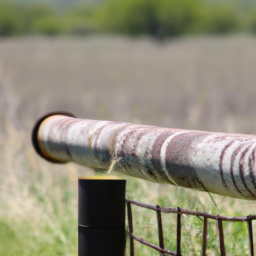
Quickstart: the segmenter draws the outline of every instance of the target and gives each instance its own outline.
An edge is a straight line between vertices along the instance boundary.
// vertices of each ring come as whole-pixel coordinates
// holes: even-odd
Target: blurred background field
[[[53,6],[45,1],[35,3],[21,1],[9,1],[0,5],[0,60],[0,256],[55,255],[77,255],[77,175],[94,175],[94,171],[74,164],[58,165],[49,164],[35,154],[30,141],[30,132],[36,120],[45,113],[56,110],[66,110],[82,118],[111,120],[154,125],[166,127],[256,134],[256,128],[256,38],[253,33],[253,25],[255,5],[253,1],[225,2],[225,8],[220,7],[220,2],[204,1],[195,1],[188,14],[185,7],[190,1],[180,1],[184,6],[177,6],[181,11],[179,27],[174,28],[175,20],[169,19],[157,26],[159,19],[151,26],[148,22],[154,20],[156,13],[152,12],[154,5],[164,6],[165,1],[124,1],[124,7],[115,1],[106,2],[102,1],[92,2],[86,5],[80,0],[71,6],[68,1],[57,1]],[[143,202],[173,207],[178,207],[219,214],[208,194],[170,186],[156,184],[119,175],[123,178],[127,178],[127,197]],[[182,245],[183,255],[200,255],[202,223],[199,219],[192,217],[183,217]],[[225,227],[227,255],[249,255],[246,223],[236,224],[227,223]],[[255,202],[233,199],[213,195],[222,215],[242,216],[256,213]],[[135,233],[157,244],[156,222],[154,213],[134,207]],[[175,216],[164,215],[166,247],[175,251]],[[218,25],[220,29],[207,29],[198,23],[198,18],[207,14],[207,20],[215,26],[221,19],[216,16],[231,10],[233,14],[224,22],[237,25]],[[217,229],[215,222],[210,225],[209,236],[209,255],[219,255]],[[155,251],[136,244],[137,255],[158,255]],[[26,31],[21,29],[24,25],[24,17],[28,18]],[[138,7],[146,12],[138,11],[138,22],[135,14]],[[172,7],[166,11],[165,17],[171,17],[169,11]],[[190,19],[192,9],[197,14]],[[122,10],[128,14],[117,15]],[[206,5],[208,11],[200,9]],[[127,22],[118,20],[126,17]],[[56,19],[61,22],[56,26]],[[117,23],[123,27],[116,27]],[[57,29],[60,24],[61,30]]]

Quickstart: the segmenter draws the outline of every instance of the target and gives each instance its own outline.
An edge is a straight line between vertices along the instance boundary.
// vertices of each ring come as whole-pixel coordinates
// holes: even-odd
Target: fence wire
[[[128,199],[126,199],[129,231],[126,232],[130,238],[130,256],[135,256],[134,241],[138,242],[154,249],[158,251],[162,255],[170,255],[181,256],[181,215],[183,214],[187,215],[191,215],[199,217],[203,217],[203,224],[202,247],[202,256],[206,256],[207,250],[207,235],[208,219],[212,219],[217,221],[218,225],[219,239],[219,243],[221,256],[226,256],[226,251],[225,247],[224,238],[223,221],[234,222],[247,222],[250,252],[250,256],[254,256],[253,233],[252,221],[256,219],[256,215],[251,215],[243,217],[232,217],[219,215],[215,215],[207,213],[187,210],[178,207],[176,208],[171,208],[161,207],[158,205],[152,205],[143,203]],[[159,245],[156,245],[135,235],[133,231],[133,222],[132,209],[131,205],[135,205],[144,208],[155,211],[156,212],[156,216],[158,231],[158,235]],[[164,236],[162,222],[162,218],[161,213],[170,213],[177,214],[176,244],[176,252],[165,249],[164,242]]]

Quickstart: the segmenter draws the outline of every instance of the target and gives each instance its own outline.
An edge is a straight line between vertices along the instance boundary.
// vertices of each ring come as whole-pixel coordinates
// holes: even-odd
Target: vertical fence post
[[[116,256],[123,256],[125,248],[125,189],[126,181],[124,180],[87,179],[78,179],[78,194],[79,198],[78,209],[78,224],[79,256],[107,255]]]
[[[181,256],[181,214],[179,213],[177,215],[177,239],[176,250],[177,256]],[[177,206],[178,213],[179,211],[180,213],[180,208],[178,207]]]
[[[218,222],[219,236],[220,248],[221,256],[226,256],[225,245],[224,240],[223,225],[222,220],[218,218],[217,220]]]
[[[207,246],[207,232],[208,222],[208,218],[206,217],[204,217],[203,231],[203,235],[202,248],[202,256],[206,256]]]
[[[249,239],[250,255],[253,256],[254,256],[254,252],[253,237],[253,232],[252,221],[251,216],[247,216],[247,223],[248,233]]]
[[[158,231],[159,247],[163,249],[164,249],[164,238],[163,231],[162,222],[162,218],[161,214],[160,207],[159,205],[156,205],[157,209],[156,213],[157,217],[157,223]],[[166,254],[164,253],[160,253],[161,256],[165,256]]]
[[[127,202],[127,212],[128,218],[129,232],[133,234],[133,224],[132,211],[130,202]],[[132,237],[130,236],[129,235],[130,239],[130,256],[134,256],[134,241]]]

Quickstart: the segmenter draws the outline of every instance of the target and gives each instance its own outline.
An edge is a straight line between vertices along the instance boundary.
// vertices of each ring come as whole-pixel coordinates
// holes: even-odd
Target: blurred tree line
[[[124,0],[107,0],[100,4],[77,6],[68,9],[64,9],[38,4],[28,4],[0,3],[0,36],[27,35],[38,35],[36,34],[51,35],[68,34],[83,35],[95,33],[106,33],[130,35],[134,36],[139,35],[149,35],[155,37],[160,38],[190,34],[224,34],[234,32],[251,32],[256,33],[256,9],[242,10],[230,4],[220,2],[212,3],[208,1],[198,0]]]

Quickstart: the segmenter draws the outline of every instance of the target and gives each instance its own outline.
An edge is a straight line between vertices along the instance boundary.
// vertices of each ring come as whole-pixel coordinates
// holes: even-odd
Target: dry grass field
[[[179,128],[226,132],[249,133],[256,134],[256,38],[247,36],[231,37],[183,38],[160,42],[144,38],[137,39],[101,37],[69,38],[24,38],[0,39],[0,256],[25,255],[77,255],[77,175],[93,174],[92,170],[74,164],[52,165],[39,158],[33,151],[30,140],[31,129],[37,118],[50,111],[65,110],[73,113],[79,117],[94,119],[104,119]],[[178,206],[191,209],[218,213],[208,194],[128,178],[127,197],[150,203],[173,207]],[[201,244],[202,224],[199,219],[184,218],[182,241],[184,255],[200,255],[198,250]],[[248,243],[245,224],[231,226],[227,224],[226,242],[229,255],[249,255]],[[256,203],[214,196],[222,214],[233,215],[241,215],[256,214]],[[134,209],[139,235],[157,243],[157,236],[154,230],[156,224],[154,215]],[[164,217],[165,231],[168,235],[165,242],[169,249],[175,250],[174,217]],[[213,223],[210,229],[209,244],[209,255],[219,255],[217,230]],[[158,255],[153,251],[142,247],[136,244],[138,255]]]

